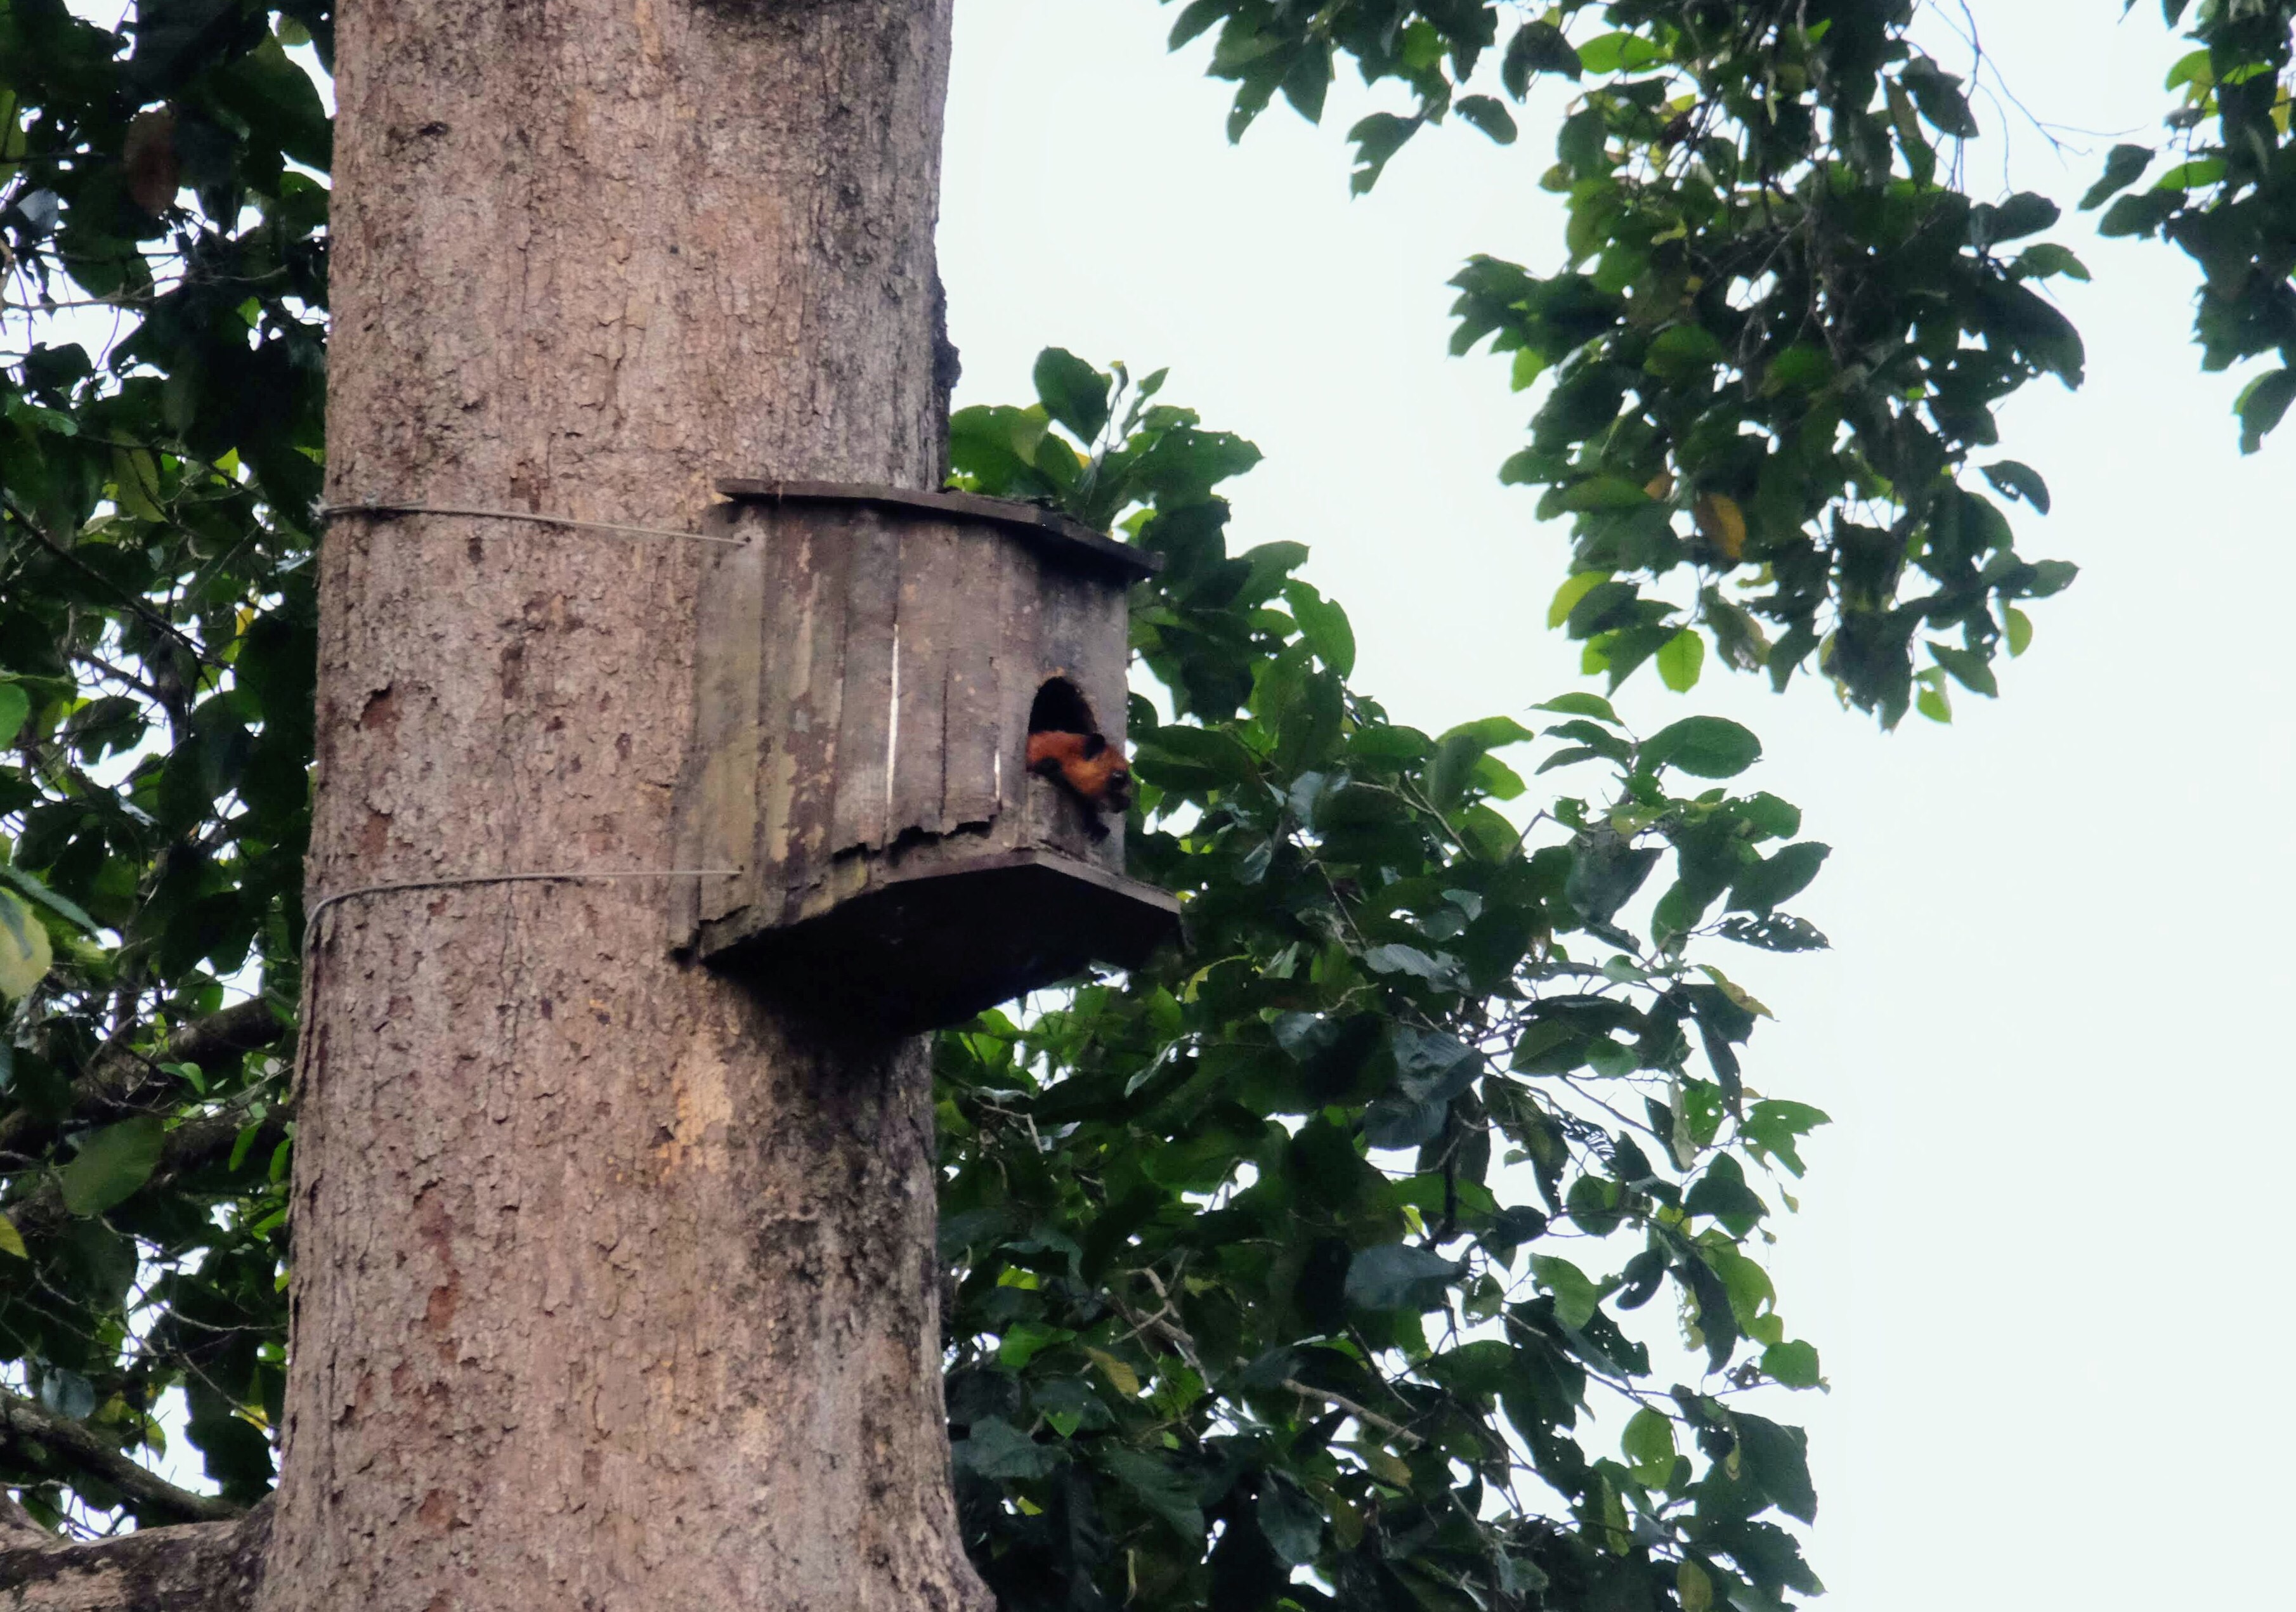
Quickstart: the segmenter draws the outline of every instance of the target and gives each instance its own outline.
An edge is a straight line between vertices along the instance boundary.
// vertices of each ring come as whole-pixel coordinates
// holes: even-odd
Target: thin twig
[[[1341,1395],[1308,1386],[1293,1379],[1286,1378],[1280,1387],[1303,1397],[1318,1401],[1345,1412],[1366,1426],[1376,1428],[1395,1439],[1415,1448],[1423,1444],[1424,1440],[1408,1428]]]

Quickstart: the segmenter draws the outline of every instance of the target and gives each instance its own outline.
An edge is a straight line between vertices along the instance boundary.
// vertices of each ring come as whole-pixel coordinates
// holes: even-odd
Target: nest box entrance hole
[[[1103,840],[1110,832],[1102,814],[1126,811],[1131,803],[1129,766],[1120,749],[1111,747],[1080,689],[1066,677],[1055,676],[1042,683],[1033,700],[1029,713],[1027,762],[1029,772],[1050,781],[1080,806],[1083,824],[1092,840]]]
[[[1033,735],[1042,732],[1064,732],[1096,738],[1102,737],[1096,719],[1080,689],[1066,677],[1056,676],[1047,680],[1036,693],[1029,713],[1029,732]]]

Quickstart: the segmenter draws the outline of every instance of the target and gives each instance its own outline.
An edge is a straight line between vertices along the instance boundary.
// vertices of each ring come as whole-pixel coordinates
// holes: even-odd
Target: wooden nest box
[[[676,866],[739,871],[679,881],[672,916],[678,943],[705,961],[781,992],[906,1031],[960,1021],[985,1007],[1073,975],[1094,960],[1134,967],[1177,929],[1177,905],[1168,894],[1124,877],[1124,819],[1029,765],[1031,732],[1078,733],[1087,749],[1124,745],[1128,651],[1126,591],[1156,569],[1154,558],[1036,506],[964,495],[847,485],[725,480],[708,529],[742,544],[709,546],[700,585],[693,736],[676,803]]]

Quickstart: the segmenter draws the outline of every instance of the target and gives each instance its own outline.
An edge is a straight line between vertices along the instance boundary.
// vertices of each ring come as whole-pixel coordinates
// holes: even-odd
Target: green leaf
[[[1554,1296],[1556,1318],[1575,1330],[1586,1328],[1599,1308],[1601,1289],[1572,1262],[1558,1256],[1534,1255],[1529,1264],[1538,1283]]]
[[[1677,692],[1685,692],[1696,684],[1702,672],[1705,642],[1695,631],[1686,628],[1679,632],[1657,651],[1653,662],[1665,686]]]
[[[1046,348],[1040,352],[1034,367],[1033,381],[1046,413],[1087,446],[1095,442],[1108,422],[1113,377],[1101,372],[1062,348]]]
[[[1744,726],[1728,719],[1708,716],[1693,716],[1673,723],[1642,742],[1638,751],[1642,770],[1652,773],[1669,765],[1699,778],[1719,779],[1735,776],[1752,765],[1762,755],[1759,739]]]
[[[2285,367],[2267,372],[2250,383],[2241,395],[2236,406],[2242,428],[2241,450],[2245,455],[2259,450],[2263,438],[2277,426],[2296,397],[2296,368]]]
[[[1193,0],[1185,7],[1168,37],[1167,45],[1168,50],[1177,51],[1211,28],[1230,12],[1232,0]]]
[[[1520,102],[1528,95],[1531,75],[1541,72],[1558,72],[1576,80],[1581,77],[1582,66],[1578,52],[1571,47],[1559,28],[1551,21],[1537,20],[1524,24],[1510,42],[1503,61],[1502,81],[1508,93]]]
[[[1757,838],[1789,839],[1800,831],[1803,815],[1797,806],[1764,790],[1743,798],[1734,803],[1738,816],[1753,830]]]
[[[2109,237],[2149,235],[2184,204],[2185,192],[2174,190],[2155,190],[2120,197],[2108,208],[2099,221],[2098,233]]]
[[[1830,853],[1830,847],[1820,842],[1804,841],[1784,847],[1772,855],[1749,866],[1739,873],[1732,887],[1730,910],[1766,913],[1800,893],[1813,881]]]
[[[1554,595],[1547,615],[1547,625],[1550,629],[1562,627],[1579,603],[1595,588],[1610,581],[1611,574],[1607,571],[1579,571],[1570,576]]]
[[[1045,1477],[1060,1461],[1061,1452],[1055,1446],[1037,1443],[1000,1418],[972,1422],[967,1436],[952,1444],[953,1462],[958,1469],[992,1479],[1023,1479]]]
[[[2035,192],[2017,192],[1998,205],[1981,204],[1972,209],[1971,226],[1973,243],[1987,246],[2025,237],[2055,224],[2060,215],[2056,203]]]
[[[1791,953],[1829,949],[1830,942],[1824,935],[1805,920],[1775,913],[1758,919],[1738,916],[1727,918],[1718,927],[1718,932],[1726,938],[1774,952]]]
[[[1729,356],[1719,339],[1702,324],[1680,322],[1663,330],[1652,342],[1644,365],[1650,373],[1685,378],[1723,363]]]
[[[2213,82],[2212,53],[2204,45],[2182,54],[2170,67],[2164,79],[2163,88],[2173,89],[2190,85],[2205,86]],[[2176,19],[2173,15],[2167,18],[2173,27]]]
[[[1615,726],[1624,726],[1609,700],[1589,692],[1570,691],[1537,704],[1531,708],[1568,715],[1591,717]],[[1550,626],[1559,625],[1559,619],[1550,619]]]
[[[2227,167],[2221,158],[2204,158],[2178,165],[2169,169],[2155,183],[2154,189],[2183,191],[2205,187],[2223,179]]]
[[[1326,601],[1311,586],[1296,579],[1284,584],[1283,595],[1310,648],[1332,674],[1344,679],[1353,672],[1357,651],[1356,640],[1345,610],[1337,603]]]
[[[166,1133],[165,1121],[158,1115],[140,1115],[94,1132],[83,1141],[78,1153],[62,1171],[62,1195],[66,1207],[74,1216],[96,1216],[125,1201],[143,1187],[159,1164]]]
[[[2068,248],[2055,242],[2041,242],[2028,248],[2019,254],[2013,266],[2021,275],[2027,278],[2042,279],[2062,275],[2081,282],[2087,282],[2093,277],[2081,260]]]
[[[45,907],[87,935],[99,935],[99,927],[94,919],[78,904],[57,894],[34,875],[10,863],[0,863],[0,882],[12,887],[22,895]]]
[[[1985,656],[1974,651],[1931,642],[1927,646],[1933,659],[1964,686],[1988,698],[1998,697],[1997,682]]]
[[[1281,1560],[1294,1567],[1312,1567],[1321,1548],[1324,1515],[1319,1503],[1287,1475],[1271,1469],[1263,1473],[1254,1513],[1260,1531]]]
[[[2046,481],[2030,467],[2017,461],[2003,461],[1982,468],[1984,475],[1997,488],[2012,496],[2021,498],[2044,515],[2050,511],[2051,501]]]
[[[1646,490],[1633,481],[1618,477],[1598,475],[1576,481],[1562,491],[1561,508],[1570,512],[1613,511],[1639,508],[1653,502]]]
[[[1975,139],[1980,129],[1959,86],[1962,81],[1957,76],[1947,73],[1928,58],[1916,56],[1902,69],[1901,78],[1923,119],[1942,133],[1958,139]]]
[[[0,750],[12,745],[30,710],[29,696],[20,682],[0,682]]]
[[[1768,1346],[1762,1357],[1763,1371],[1774,1379],[1787,1387],[1806,1388],[1821,1387],[1823,1380],[1818,1353],[1814,1346],[1805,1342],[1788,1340]]]
[[[1126,1487],[1173,1530],[1191,1549],[1200,1548],[1206,1527],[1197,1500],[1197,1487],[1167,1461],[1151,1453],[1119,1445],[1103,1449],[1097,1456],[1097,1464]]]
[[[1519,135],[1514,119],[1501,102],[1488,95],[1475,94],[1464,97],[1454,103],[1453,110],[1498,144],[1513,144]]]
[[[1814,1521],[1816,1502],[1807,1465],[1806,1436],[1800,1429],[1789,1428],[1742,1411],[1734,1416],[1744,1474],[1755,1487],[1785,1513],[1805,1522]]]
[[[1663,53],[1654,42],[1640,34],[1621,30],[1595,37],[1578,48],[1577,54],[1584,71],[1600,74],[1631,73],[1661,60]]]
[[[2013,607],[2005,607],[2005,640],[2012,658],[2021,656],[2030,645],[2033,629],[2030,618],[2023,612]]]
[[[1494,716],[1462,723],[1446,731],[1439,739],[1439,744],[1456,740],[1471,742],[1480,753],[1513,744],[1531,741],[1538,735],[1510,716]]]
[[[51,944],[45,929],[29,906],[11,891],[0,890],[0,997],[12,1000],[25,997],[45,976],[53,961]]]
[[[1766,393],[1813,390],[1827,383],[1836,372],[1832,357],[1822,347],[1800,343],[1783,350],[1765,367],[1762,385]]]
[[[1430,981],[1441,981],[1452,972],[1449,965],[1421,950],[1406,945],[1390,943],[1372,946],[1362,953],[1364,966],[1374,973],[1390,974],[1402,973]]]
[[[1406,118],[1381,111],[1364,118],[1349,129],[1347,138],[1357,146],[1356,168],[1350,178],[1351,193],[1359,195],[1370,192],[1393,155],[1417,132],[1423,120],[1419,118]]]
[[[1824,1112],[1811,1106],[1782,1100],[1765,1099],[1751,1105],[1740,1124],[1740,1134],[1761,1152],[1778,1158],[1799,1178],[1804,1172],[1804,1165],[1796,1148],[1800,1138],[1832,1121]]]
[[[1684,1198],[1683,1209],[1687,1215],[1713,1216],[1726,1220],[1756,1220],[1767,1215],[1767,1207],[1747,1184],[1741,1168],[1730,1155],[1718,1157]]]
[[[1649,1486],[1663,1485],[1671,1472],[1677,1452],[1671,1418],[1647,1405],[1633,1414],[1620,1437],[1620,1446],[1638,1480]]]
[[[1448,1259],[1432,1249],[1409,1244],[1398,1243],[1371,1247],[1356,1252],[1349,1266],[1343,1289],[1347,1303],[1364,1309],[1380,1311],[1407,1309],[1424,1311],[1442,1305],[1445,1288],[1467,1272],[1465,1262]]]

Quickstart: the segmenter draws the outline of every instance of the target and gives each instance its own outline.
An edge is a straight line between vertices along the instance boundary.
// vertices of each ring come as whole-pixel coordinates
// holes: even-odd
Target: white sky
[[[1792,1402],[1811,1428],[1821,1508],[1812,1553],[1834,1607],[1866,1611],[2290,1604],[2275,1539],[2295,1497],[2296,1407],[2276,1380],[2292,1320],[2280,1218],[2296,1069],[2276,1007],[2289,1000],[2292,669],[2284,620],[2296,588],[2284,506],[2296,424],[2243,462],[2227,411],[2238,380],[2201,374],[2186,338],[2192,273],[2171,250],[2095,240],[2092,214],[2059,228],[2099,277],[2064,299],[2089,343],[2089,384],[2076,396],[2042,381],[2006,415],[2003,449],[2049,478],[2056,513],[2020,520],[2022,552],[2079,561],[2080,583],[2032,611],[2038,632],[1995,705],[1957,690],[1952,729],[1913,718],[1887,738],[1810,683],[1783,700],[1718,672],[1686,699],[1636,677],[1621,709],[1644,732],[1695,708],[1736,715],[1767,741],[1761,783],[1800,803],[1836,854],[1803,908],[1838,949],[1734,970],[1783,1016],[1755,1039],[1753,1081],[1832,1112],[1776,1263],[1788,1329],[1819,1344],[1833,1392]],[[1023,401],[1038,347],[1174,368],[1166,396],[1259,443],[1269,460],[1236,486],[1236,539],[1312,544],[1309,576],[1349,609],[1362,649],[1357,684],[1430,730],[1578,687],[1575,648],[1542,626],[1565,546],[1495,474],[1529,413],[1496,359],[1449,360],[1447,279],[1472,250],[1555,267],[1562,212],[1535,180],[1551,159],[1552,123],[1532,114],[1511,151],[1457,126],[1414,140],[1370,199],[1349,201],[1344,129],[1364,102],[1339,91],[1321,131],[1276,106],[1235,150],[1224,142],[1226,88],[1199,77],[1206,45],[1164,56],[1172,10],[1141,0],[959,0],[940,247],[967,402]],[[2116,137],[2152,141],[2174,45],[2151,6],[1975,0],[1989,53],[2036,116],[2087,131],[2066,159],[1990,105],[1972,169],[2071,200]],[[1957,71],[1967,53],[1939,29],[1938,52]]]

